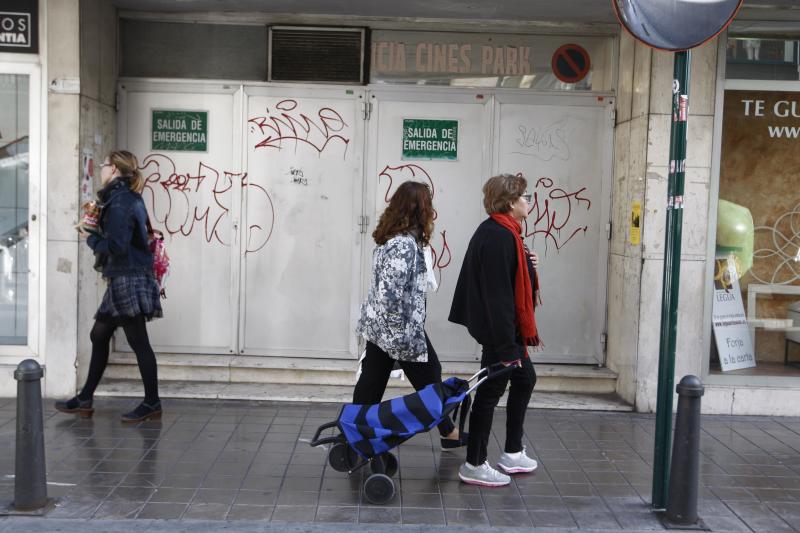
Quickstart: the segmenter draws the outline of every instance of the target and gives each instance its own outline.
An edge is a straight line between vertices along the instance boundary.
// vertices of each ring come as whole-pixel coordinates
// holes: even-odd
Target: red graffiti
[[[230,212],[234,186],[241,186],[248,203],[248,222],[245,253],[258,251],[265,246],[271,235],[274,224],[274,211],[269,193],[262,187],[249,182],[247,173],[220,172],[200,161],[196,173],[178,173],[174,161],[164,154],[150,154],[143,161],[141,169],[145,177],[145,187],[142,194],[156,222],[162,224],[166,233],[171,236],[188,236],[201,226],[204,240],[209,243],[216,242],[224,246],[229,246],[232,233]]]
[[[543,235],[545,240],[545,250],[550,243],[554,244],[557,250],[561,249],[577,235],[588,230],[588,225],[578,226],[571,230],[568,226],[573,214],[573,209],[577,209],[581,204],[585,202],[587,212],[591,207],[591,200],[582,196],[587,187],[581,188],[574,192],[570,193],[559,187],[554,187],[554,180],[545,176],[537,180],[532,197],[531,206],[528,217],[533,216],[533,231],[529,231],[530,225],[527,218],[525,222],[525,237],[533,237],[535,241],[537,235]]]
[[[324,107],[318,110],[315,117],[310,117],[306,114],[298,111],[298,101],[291,99],[286,99],[278,102],[272,111],[267,107],[266,115],[253,117],[248,120],[250,134],[264,136],[253,147],[258,148],[272,148],[280,150],[284,147],[284,142],[294,142],[296,147],[301,143],[310,146],[320,154],[334,141],[338,141],[344,145],[344,152],[345,156],[350,140],[343,134],[348,125],[339,112],[329,107]]]
[[[435,186],[431,177],[427,171],[418,165],[414,164],[407,164],[394,167],[387,165],[378,175],[379,181],[383,178],[387,179],[388,183],[384,197],[385,204],[389,202],[395,188],[394,184],[396,180],[398,187],[402,182],[409,181],[416,181],[424,183],[430,187],[432,200],[435,198]],[[434,208],[434,221],[439,216]]]
[[[406,165],[392,166],[386,165],[378,176],[379,181],[384,178],[388,180],[384,197],[384,202],[388,204],[397,186],[406,181],[416,181],[424,183],[430,187],[432,198],[435,198],[436,188],[433,179],[425,169],[415,164],[404,164]],[[436,245],[436,237],[432,236],[430,244],[433,262],[433,266],[440,287],[442,282],[442,271],[449,266],[452,260],[452,254],[446,236],[446,230],[438,232],[441,237],[441,245]],[[438,219],[438,213],[434,208],[434,220]]]
[[[272,235],[275,223],[274,208],[270,195],[263,187],[249,182],[246,172],[241,181],[247,204],[247,219],[248,223],[245,239],[245,254],[257,252],[263,248],[269,241]]]
[[[452,256],[446,235],[446,230],[439,232],[441,239],[441,246],[439,246],[437,251],[437,246],[433,238],[429,244],[431,249],[433,266],[435,273],[438,277],[438,286],[441,287],[443,278],[443,270],[447,268],[452,261]]]
[[[446,230],[443,231],[439,232],[442,239],[442,245],[440,250],[438,253],[433,245],[431,245],[434,268],[443,269],[450,265],[452,257],[446,236]]]

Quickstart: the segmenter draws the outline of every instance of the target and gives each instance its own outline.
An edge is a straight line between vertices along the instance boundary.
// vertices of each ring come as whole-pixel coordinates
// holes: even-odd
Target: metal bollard
[[[699,450],[701,398],[704,393],[704,388],[699,378],[692,375],[686,375],[675,388],[679,396],[674,436],[666,512],[666,520],[673,525],[694,526],[699,529],[705,529],[697,514],[699,482]]]
[[[44,507],[47,503],[46,469],[43,424],[43,411],[40,380],[43,376],[43,370],[36,361],[28,359],[21,362],[14,373],[14,379],[18,380],[17,395],[17,414],[15,464],[15,499],[13,506],[16,511],[30,511]]]

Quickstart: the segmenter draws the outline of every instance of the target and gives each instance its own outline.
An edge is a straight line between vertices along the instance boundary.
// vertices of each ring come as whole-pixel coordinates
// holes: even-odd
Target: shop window
[[[800,170],[800,83],[798,79],[798,40],[736,36],[728,39],[721,139],[712,316],[713,335],[710,373],[757,375],[800,376]]]
[[[28,75],[0,74],[0,345],[25,345],[28,341],[28,238],[29,128],[29,79]]]
[[[207,24],[160,22],[126,19],[120,19],[121,62],[120,75],[124,77],[187,78],[196,79],[246,80],[263,81],[267,79],[267,27],[262,25]]]
[[[726,58],[727,67],[725,76],[729,79],[793,80],[800,79],[798,68],[800,52],[800,41],[771,38],[741,37],[733,37],[728,39]]]

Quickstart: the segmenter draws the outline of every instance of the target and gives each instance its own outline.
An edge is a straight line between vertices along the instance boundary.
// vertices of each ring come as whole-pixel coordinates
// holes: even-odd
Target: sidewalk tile
[[[358,518],[358,507],[354,506],[326,506],[320,505],[317,509],[315,520],[316,522],[337,523],[355,523]]]
[[[235,498],[234,503],[238,505],[250,505],[265,506],[270,505],[274,506],[277,500],[278,494],[277,490],[243,490],[245,489],[239,491]]]
[[[445,525],[446,523],[444,511],[440,509],[419,508],[403,507],[401,511],[402,517],[402,521],[404,525]]]
[[[153,519],[174,520],[180,518],[188,507],[188,504],[180,503],[151,503],[144,504],[144,506],[136,517],[138,519]]]
[[[219,503],[204,503],[197,502],[189,505],[183,516],[184,519],[197,520],[224,520],[226,517],[231,506],[229,504]]]
[[[218,504],[231,505],[238,492],[232,489],[213,489],[199,488],[196,492],[192,500],[192,504],[206,504]]]
[[[492,527],[504,526],[511,527],[532,527],[532,521],[527,511],[523,510],[493,509],[488,509],[487,512],[489,522]]]
[[[572,528],[577,527],[576,523],[569,512],[548,510],[529,510],[529,515],[531,518],[534,527],[551,527]]]
[[[135,517],[145,504],[141,502],[125,501],[106,501],[101,504],[92,517],[95,519],[107,519],[111,520],[128,519],[136,518]]]
[[[401,501],[402,507],[417,508],[432,508],[441,510],[443,506],[443,503],[441,495],[437,493],[407,493],[403,492],[401,496]]]
[[[615,518],[622,528],[627,530],[631,529],[636,530],[662,530],[664,529],[659,519],[653,512],[620,512],[618,513],[613,513]]]
[[[108,497],[109,501],[132,501],[145,502],[150,498],[155,491],[155,488],[134,487],[127,487],[119,486],[112,491]]]
[[[201,487],[205,489],[223,489],[234,490],[239,488],[242,484],[244,478],[240,476],[213,476],[209,475],[201,482]]]
[[[149,503],[157,502],[160,503],[183,503],[188,504],[192,499],[196,491],[194,488],[173,488],[163,487],[155,490],[148,502]]]
[[[483,525],[488,526],[489,524],[488,517],[485,511],[479,510],[455,509],[446,508],[445,513],[446,521],[448,526],[453,525],[479,526]]]
[[[401,524],[401,509],[397,507],[361,506],[359,513],[358,520],[359,523],[383,524]]]
[[[573,518],[580,528],[593,529],[619,529],[620,525],[613,514],[609,511],[603,511],[599,510],[593,511],[575,511],[571,511]]]
[[[274,506],[241,505],[235,504],[230,509],[226,518],[228,520],[252,520],[265,521],[270,519],[273,513]]]

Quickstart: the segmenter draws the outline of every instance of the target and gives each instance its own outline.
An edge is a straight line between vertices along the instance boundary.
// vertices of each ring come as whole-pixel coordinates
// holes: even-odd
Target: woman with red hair
[[[374,251],[372,276],[368,295],[362,306],[357,328],[358,335],[366,340],[366,352],[362,364],[362,371],[353,393],[353,403],[362,405],[375,404],[381,401],[392,370],[397,362],[416,390],[441,381],[441,367],[436,353],[424,329],[426,314],[426,293],[428,289],[428,276],[424,252],[433,231],[434,212],[431,192],[427,185],[407,180],[399,186],[379,220],[373,236],[377,246]],[[466,444],[466,434],[461,436],[451,420],[447,419],[439,425],[442,448],[454,448]]]

